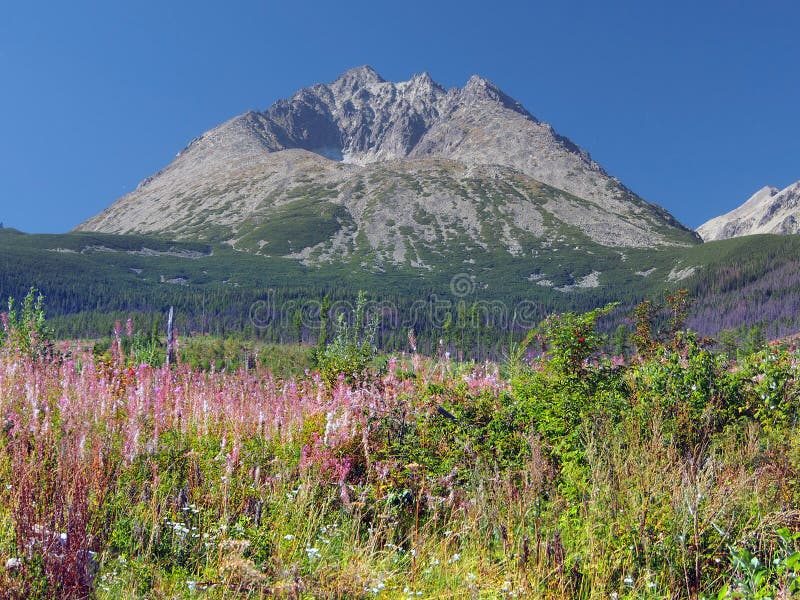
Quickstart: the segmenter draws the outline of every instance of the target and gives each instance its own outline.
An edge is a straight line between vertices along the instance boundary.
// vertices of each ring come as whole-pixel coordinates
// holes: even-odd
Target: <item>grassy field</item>
[[[703,340],[682,328],[681,297],[671,299],[674,322],[659,338],[642,317],[633,340],[639,352],[629,357],[603,355],[595,323],[601,312],[550,317],[525,342],[507,347],[503,363],[457,363],[445,352],[429,358],[409,351],[375,363],[336,335],[311,372],[280,378],[257,363],[237,371],[148,365],[128,332],[119,332],[105,356],[51,346],[36,306],[5,318],[0,349],[0,561],[0,587],[8,598],[788,598],[799,593],[800,463],[798,352],[788,344],[764,347],[734,359],[710,351]],[[337,377],[333,365],[356,365]]]

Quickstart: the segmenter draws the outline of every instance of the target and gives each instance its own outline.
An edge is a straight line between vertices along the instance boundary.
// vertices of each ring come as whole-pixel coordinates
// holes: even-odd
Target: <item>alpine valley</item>
[[[41,288],[60,334],[74,336],[106,333],[113,319],[176,307],[180,326],[191,331],[241,331],[276,340],[291,339],[292,314],[309,315],[326,294],[331,302],[351,300],[360,289],[381,304],[395,326],[382,329],[382,342],[401,347],[410,326],[432,345],[441,335],[441,323],[454,324],[465,309],[482,303],[505,307],[504,321],[493,323],[495,341],[511,326],[528,327],[552,311],[582,310],[620,300],[619,320],[639,301],[686,288],[694,299],[689,325],[707,335],[733,329],[738,336],[755,326],[771,337],[798,331],[800,241],[793,235],[758,235],[705,243],[662,208],[642,198],[604,170],[590,155],[482,77],[473,76],[463,87],[446,90],[425,73],[399,83],[388,82],[367,66],[350,70],[330,83],[310,86],[260,112],[244,113],[195,138],[170,164],[69,234],[36,236],[0,228],[0,296],[22,296],[31,284]],[[441,321],[419,303],[451,314]],[[752,233],[744,228],[727,224],[719,230]]]

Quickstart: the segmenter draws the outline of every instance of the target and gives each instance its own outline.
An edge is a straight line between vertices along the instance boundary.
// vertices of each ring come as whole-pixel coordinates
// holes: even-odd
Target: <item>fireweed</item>
[[[766,570],[760,586],[794,586],[791,556],[796,537],[773,534],[800,526],[796,483],[800,469],[800,436],[796,435],[797,355],[789,348],[769,348],[731,365],[691,339],[652,349],[652,357],[633,360],[598,355],[593,323],[594,315],[549,321],[556,332],[546,357],[515,366],[508,382],[494,364],[460,365],[443,356],[438,362],[417,355],[390,360],[384,373],[332,380],[315,375],[283,381],[262,370],[222,373],[134,364],[121,350],[104,362],[76,352],[65,358],[45,360],[5,349],[0,354],[0,556],[4,565],[0,585],[8,597],[304,597],[696,597],[745,588],[741,561],[732,563],[730,556],[781,556],[781,569]]]

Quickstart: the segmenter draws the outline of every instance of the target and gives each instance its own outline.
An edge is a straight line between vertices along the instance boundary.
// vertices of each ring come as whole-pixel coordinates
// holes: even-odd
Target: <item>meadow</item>
[[[338,321],[332,340],[316,352],[315,367],[297,375],[278,376],[257,361],[235,370],[185,361],[170,366],[129,327],[119,325],[105,354],[51,343],[41,305],[33,299],[3,316],[0,349],[0,585],[6,598],[790,598],[800,592],[800,486],[800,435],[797,430],[800,354],[790,342],[724,353],[684,327],[685,297],[669,297],[664,328],[654,331],[654,305],[638,307],[631,355],[610,356],[595,324],[611,308],[550,316],[522,340],[508,341],[503,362],[459,363],[443,348],[427,357],[417,353],[414,333],[409,331],[407,351],[376,359],[368,323]]]

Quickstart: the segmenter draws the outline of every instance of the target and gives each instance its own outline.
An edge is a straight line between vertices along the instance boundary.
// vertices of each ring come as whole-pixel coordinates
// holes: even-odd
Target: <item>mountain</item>
[[[22,297],[33,284],[45,293],[59,333],[70,338],[107,335],[116,320],[133,315],[157,326],[158,316],[174,305],[181,332],[241,332],[273,341],[313,340],[320,330],[320,305],[348,306],[363,289],[381,310],[380,344],[386,348],[406,348],[408,328],[414,328],[425,351],[435,352],[444,338],[451,349],[473,350],[479,356],[500,356],[509,331],[526,331],[549,313],[586,310],[619,300],[616,318],[623,319],[639,301],[685,288],[695,300],[688,323],[706,336],[730,329],[740,336],[759,326],[769,338],[800,330],[800,237],[763,235],[704,243],[659,207],[635,195],[582,150],[485,79],[473,76],[464,87],[446,90],[424,73],[400,84],[385,81],[370,67],[359,67],[326,84],[312,85],[262,111],[245,113],[195,138],[168,166],[69,235],[31,235],[0,229],[0,297]],[[757,212],[756,222],[790,224],[788,210],[798,197],[797,183],[782,191],[766,188],[738,210],[741,218]]]
[[[742,205],[730,212],[707,221],[697,229],[697,233],[706,241],[718,240],[762,233],[791,234],[800,232],[800,180],[782,190],[767,186],[760,189]]]
[[[541,121],[490,82],[474,75],[463,88],[446,90],[425,73],[399,83],[387,82],[368,66],[349,70],[331,83],[311,85],[262,112],[249,111],[195,138],[166,168],[143,181],[136,189],[78,227],[79,231],[165,235],[177,239],[229,244],[235,249],[269,257],[286,257],[312,267],[341,263],[381,270],[431,271],[471,265],[478,254],[494,260],[528,260],[530,267],[524,275],[547,279],[554,273],[542,272],[536,259],[554,248],[584,255],[616,249],[694,245],[700,240],[661,208],[638,197],[591,159],[588,153]],[[573,283],[593,271],[568,273]]]

